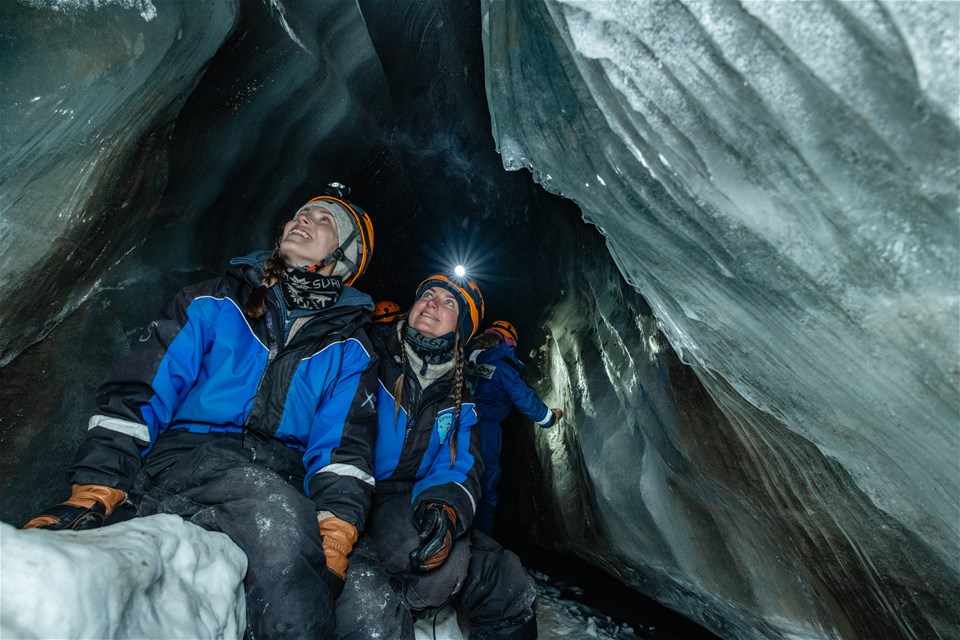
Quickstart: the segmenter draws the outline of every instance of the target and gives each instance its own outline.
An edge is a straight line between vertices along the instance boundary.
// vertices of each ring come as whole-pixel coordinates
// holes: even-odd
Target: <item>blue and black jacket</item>
[[[555,419],[553,412],[544,404],[522,377],[523,365],[517,358],[513,347],[502,343],[486,350],[475,352],[470,355],[467,373],[468,384],[473,391],[480,414],[480,418],[484,423],[491,422],[498,424],[505,420],[514,406],[523,414],[540,426],[546,428],[553,426]]]
[[[374,458],[374,474],[379,488],[407,484],[412,486],[412,505],[415,512],[422,504],[440,502],[451,506],[457,514],[457,535],[464,533],[472,524],[481,489],[479,480],[482,470],[478,434],[475,428],[478,418],[475,406],[467,390],[462,390],[460,416],[455,458],[452,466],[450,457],[455,413],[454,375],[452,371],[423,389],[407,363],[402,401],[398,416],[393,390],[401,372],[401,322],[385,325],[374,325],[370,330],[370,337],[379,359],[379,381],[377,402],[378,426]]]
[[[267,293],[267,313],[253,321],[242,312],[243,304],[260,281],[268,253],[263,252],[232,261],[235,266],[224,275],[183,289],[147,328],[126,358],[120,361],[97,392],[99,412],[90,419],[88,434],[67,477],[73,483],[95,483],[129,491],[143,459],[149,464],[150,449],[160,435],[173,429],[205,434],[246,432],[261,438],[273,438],[303,453],[305,494],[314,501],[319,511],[328,511],[362,529],[373,488],[372,449],[376,431],[375,407],[377,360],[364,329],[373,305],[369,296],[346,286],[336,304],[321,311],[287,310],[275,285]]]

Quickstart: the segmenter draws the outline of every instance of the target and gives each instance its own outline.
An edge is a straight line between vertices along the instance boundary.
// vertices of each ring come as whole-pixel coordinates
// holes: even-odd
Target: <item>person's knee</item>
[[[516,555],[503,549],[494,541],[485,535],[475,532],[472,538],[473,550],[468,580],[460,596],[460,605],[465,615],[470,618],[472,635],[495,638],[500,631],[509,634],[502,637],[524,637],[508,635],[529,628],[530,620],[535,618],[533,606],[537,596],[536,587]]]
[[[446,561],[440,567],[425,573],[407,572],[404,578],[403,592],[404,598],[415,611],[439,609],[447,604],[461,589],[467,579],[471,556],[470,551],[469,537],[463,537],[454,542]]]
[[[342,594],[336,601],[336,619],[338,638],[342,640],[356,640],[389,639],[405,640],[413,637],[413,620],[409,609],[404,605],[399,596],[385,583],[372,583],[363,580],[353,581],[350,573]]]
[[[320,536],[312,506],[307,500],[291,499],[281,494],[271,494],[262,497],[246,498],[199,512],[192,519],[196,524],[225,533],[247,554],[249,565],[248,573],[259,574],[262,578],[275,574],[279,577],[288,574],[292,569],[295,573],[314,572],[326,566]]]
[[[413,640],[413,621],[409,610],[391,586],[376,557],[365,540],[361,540],[351,557],[351,562],[342,594],[336,601],[336,617],[339,640],[363,640],[384,639]]]

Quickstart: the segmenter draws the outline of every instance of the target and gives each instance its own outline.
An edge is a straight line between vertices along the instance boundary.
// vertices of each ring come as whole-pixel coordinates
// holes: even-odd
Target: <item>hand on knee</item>
[[[448,557],[452,543],[457,520],[456,514],[451,506],[441,503],[427,503],[419,507],[414,515],[414,523],[418,531],[420,546],[410,553],[411,566],[418,571],[424,572],[432,570],[442,565]]]

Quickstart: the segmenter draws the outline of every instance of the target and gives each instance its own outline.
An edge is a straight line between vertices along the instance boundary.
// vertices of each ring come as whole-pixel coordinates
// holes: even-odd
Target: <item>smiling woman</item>
[[[476,331],[484,314],[484,301],[475,281],[438,274],[427,278],[418,287],[416,299],[406,317],[392,324],[376,324],[369,335],[379,359],[377,408],[378,426],[373,467],[377,486],[364,534],[351,558],[352,568],[337,606],[340,640],[366,640],[377,637],[413,639],[413,620],[456,599],[460,611],[471,621],[470,638],[535,637],[536,621],[532,608],[537,591],[516,556],[471,527],[480,493],[478,439],[470,436],[479,416],[464,384],[464,344]],[[367,603],[372,599],[383,604],[372,610]]]
[[[372,250],[372,225],[365,212],[345,199],[349,190],[334,182],[325,194],[301,207],[287,224],[275,250],[238,257],[225,275],[186,288],[167,305],[96,394],[100,406],[70,470],[71,499],[47,509],[26,524],[27,528],[80,530],[100,527],[120,503],[129,502],[139,517],[167,512],[228,535],[246,554],[247,634],[259,638],[333,637],[333,602],[343,587],[349,552],[365,519],[374,484],[371,453],[376,425],[372,398],[376,388],[376,357],[363,329],[373,308],[372,299],[349,285],[361,275]],[[269,537],[262,531],[263,522],[273,523]]]
[[[325,257],[330,256],[339,245],[339,236],[338,225],[330,209],[339,207],[334,203],[322,204],[309,203],[301,208],[291,220],[284,225],[280,248],[291,265],[301,267],[313,267],[319,264],[323,264],[321,268],[316,270],[324,275],[331,275],[336,264],[335,259],[324,265]]]
[[[453,332],[457,324],[460,307],[454,294],[442,287],[429,287],[414,304],[411,309],[408,318],[409,325],[427,337],[436,338]]]

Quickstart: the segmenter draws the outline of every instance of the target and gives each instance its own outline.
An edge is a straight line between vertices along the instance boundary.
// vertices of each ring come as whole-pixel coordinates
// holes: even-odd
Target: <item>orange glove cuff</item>
[[[445,512],[446,512],[455,528],[458,521],[456,513],[452,506],[442,503],[441,502],[441,506]]]
[[[47,526],[57,524],[61,519],[50,516],[43,515],[34,518],[27,522],[21,529],[28,529]]]
[[[86,508],[92,507],[96,502],[100,502],[105,506],[106,514],[109,515],[114,509],[118,505],[125,501],[127,496],[125,492],[121,490],[96,484],[74,484],[72,487],[72,496],[63,504]]]

